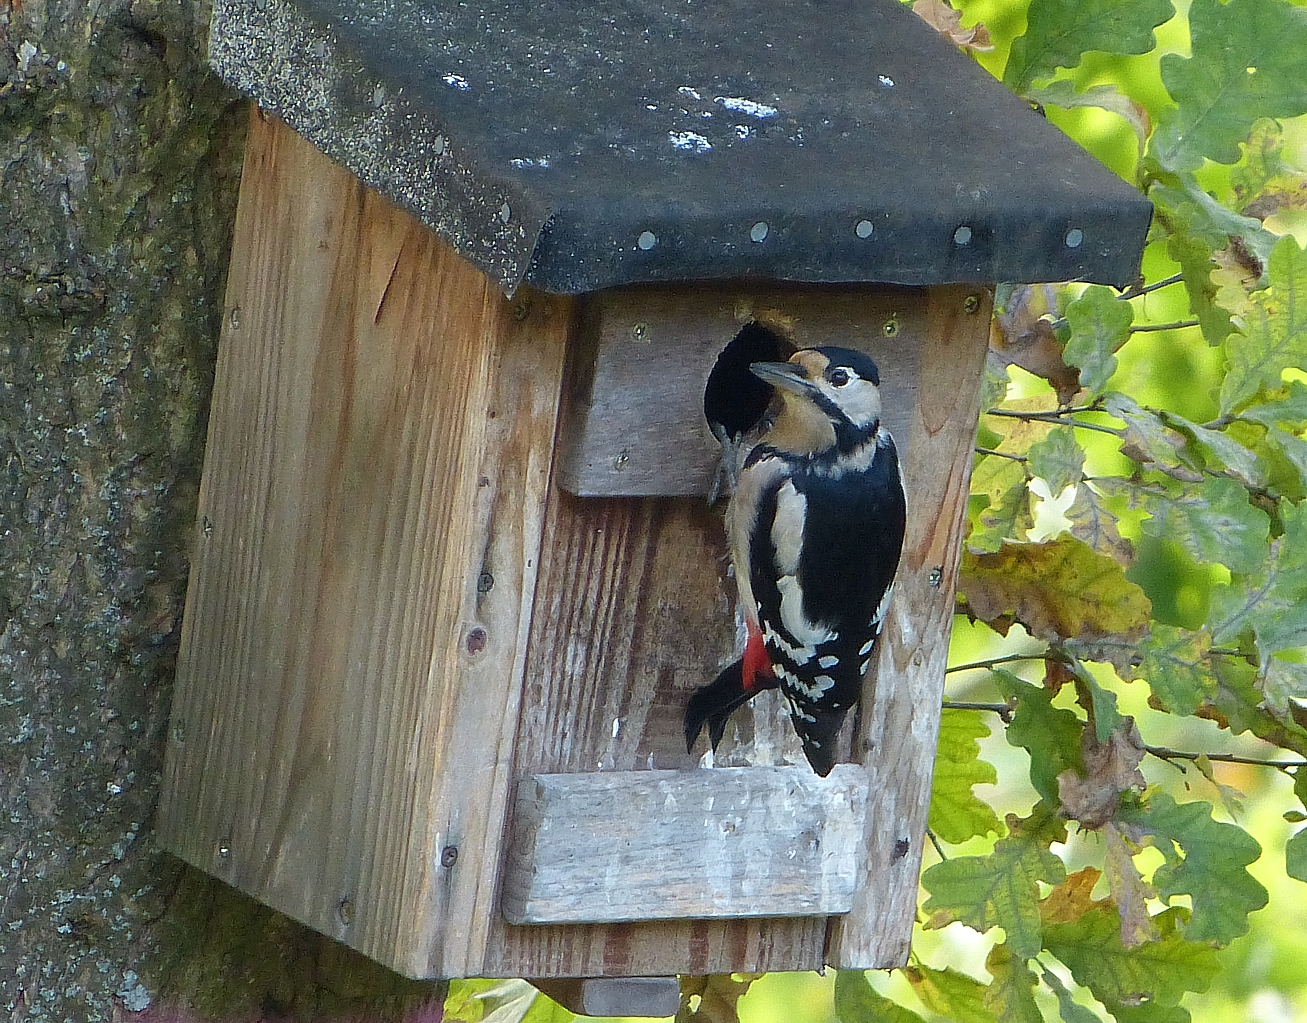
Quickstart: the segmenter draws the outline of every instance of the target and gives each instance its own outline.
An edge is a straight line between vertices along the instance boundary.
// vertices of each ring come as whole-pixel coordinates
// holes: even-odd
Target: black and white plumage
[[[685,715],[686,748],[691,749],[706,723],[715,749],[730,714],[763,689],[781,687],[810,766],[823,777],[834,767],[836,737],[849,709],[858,703],[864,676],[885,616],[904,538],[906,505],[897,453],[891,435],[882,427],[878,369],[871,358],[848,348],[825,347],[799,350],[786,362],[756,362],[749,371],[775,388],[775,402],[752,433],[727,515],[728,533],[747,637],[744,655],[691,697]]]

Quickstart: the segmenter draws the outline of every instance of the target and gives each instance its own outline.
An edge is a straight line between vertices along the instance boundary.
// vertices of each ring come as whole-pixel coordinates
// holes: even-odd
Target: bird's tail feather
[[[731,714],[763,689],[775,687],[775,681],[761,676],[752,688],[746,689],[743,683],[743,659],[738,659],[722,670],[713,682],[696,690],[687,703],[684,720],[687,753],[691,752],[706,723],[708,728],[711,747],[715,751],[724,734],[726,724]]]

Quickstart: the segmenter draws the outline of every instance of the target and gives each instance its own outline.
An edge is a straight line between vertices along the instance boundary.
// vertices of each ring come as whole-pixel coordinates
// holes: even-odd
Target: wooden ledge
[[[517,786],[512,847],[509,852],[503,891],[503,914],[513,924],[604,923],[668,919],[816,916],[845,913],[851,907],[859,872],[867,793],[866,773],[857,765],[842,764],[823,780],[804,766],[610,772],[527,776]]]

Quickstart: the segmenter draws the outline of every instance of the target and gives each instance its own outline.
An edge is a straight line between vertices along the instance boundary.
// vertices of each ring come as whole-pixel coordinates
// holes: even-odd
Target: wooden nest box
[[[360,3],[355,0],[217,0],[210,43],[213,66],[254,100],[214,392],[160,821],[167,848],[243,891],[409,976],[623,977],[902,965],[909,946],[994,282],[1078,279],[1123,284],[1135,278],[1150,205],[893,0],[754,4]],[[823,780],[808,769],[773,701],[738,715],[711,771],[684,750],[680,723],[686,697],[736,654],[737,630],[719,511],[706,503],[717,451],[701,412],[705,383],[722,351],[756,321],[800,346],[834,343],[865,349],[881,364],[889,423],[905,453],[910,523],[896,594],[848,760]]]

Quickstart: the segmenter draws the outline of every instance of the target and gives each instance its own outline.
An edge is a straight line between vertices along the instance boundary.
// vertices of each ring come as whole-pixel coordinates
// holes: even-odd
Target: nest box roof
[[[957,282],[1086,280],[1123,285],[1136,276],[1152,205],[894,0],[611,0],[586,4],[549,0],[215,0],[209,59],[221,74],[372,186],[425,221],[510,293],[522,280],[550,291],[580,292],[634,282],[742,278],[819,282],[873,281],[916,285]]]

